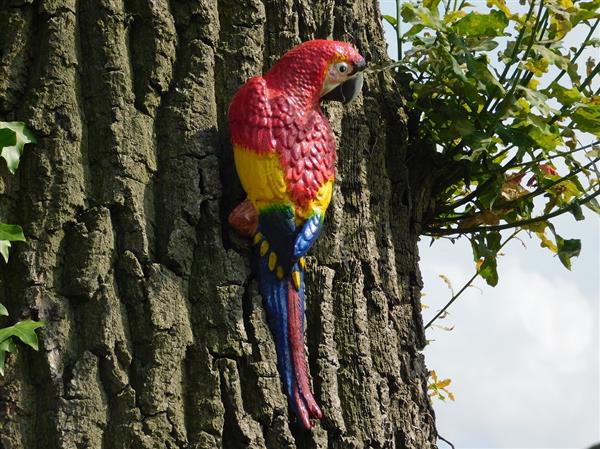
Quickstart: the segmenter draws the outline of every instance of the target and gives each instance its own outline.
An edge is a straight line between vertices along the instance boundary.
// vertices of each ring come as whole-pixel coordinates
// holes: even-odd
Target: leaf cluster
[[[5,160],[9,170],[13,175],[18,167],[25,144],[35,143],[35,138],[23,122],[0,122],[0,154]],[[38,341],[36,330],[44,325],[44,322],[27,319],[4,328],[0,328],[0,375],[4,375],[4,369],[7,353],[15,353],[17,349],[16,339],[38,351]],[[8,262],[10,245],[14,241],[26,241],[22,229],[19,225],[0,223],[0,251],[6,263]],[[4,305],[0,303],[0,317],[9,316],[8,311]]]
[[[525,230],[539,239],[541,245],[554,253],[568,269],[571,265],[571,258],[578,255],[581,245],[580,240],[564,238],[557,233],[551,221],[556,216],[570,212],[578,221],[584,218],[582,206],[600,214],[598,163],[600,159],[600,90],[597,83],[600,65],[590,58],[585,62],[585,76],[580,58],[585,50],[600,46],[594,35],[600,21],[600,0],[573,3],[569,0],[526,0],[523,12],[512,11],[503,0],[488,0],[486,9],[458,0],[424,0],[420,3],[405,3],[400,6],[397,17],[384,17],[397,31],[406,53],[399,56],[399,70],[408,76],[410,88],[409,106],[420,113],[418,138],[432,142],[443,161],[438,172],[436,207],[426,225],[426,234],[434,237],[467,235],[471,242],[477,271],[491,286],[498,282],[496,261],[503,229]],[[571,33],[585,36],[577,48],[565,48],[565,37]],[[409,27],[403,34],[399,32],[401,25]]]
[[[9,171],[13,174],[16,172],[25,145],[29,143],[36,143],[36,139],[23,122],[0,122],[0,156],[5,159]],[[0,222],[0,253],[6,262],[8,262],[9,256],[9,250],[13,241],[26,241],[21,227],[13,224],[7,224]]]
[[[448,378],[444,379],[439,379],[435,370],[431,370],[430,375],[431,380],[428,384],[427,388],[429,392],[429,397],[436,397],[442,401],[445,401],[447,396],[451,401],[455,400],[454,394],[448,390],[448,387],[451,383],[451,379]]]

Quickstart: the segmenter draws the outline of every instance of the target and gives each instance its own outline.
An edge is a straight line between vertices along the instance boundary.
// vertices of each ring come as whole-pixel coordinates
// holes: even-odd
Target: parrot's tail
[[[300,267],[296,264],[293,272],[296,277],[293,282],[292,276],[287,275],[280,278],[269,269],[267,261],[262,258],[259,262],[259,282],[267,313],[268,322],[275,339],[279,371],[288,397],[296,414],[306,429],[311,429],[310,418],[321,419],[323,415],[313,396],[310,386],[304,348],[304,274]]]

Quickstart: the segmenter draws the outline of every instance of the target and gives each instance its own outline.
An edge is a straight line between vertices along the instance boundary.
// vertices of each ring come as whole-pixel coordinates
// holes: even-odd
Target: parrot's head
[[[340,101],[347,103],[353,99],[359,94],[362,87],[363,79],[362,71],[366,65],[364,57],[350,44],[345,42],[329,40],[311,40],[298,45],[286,53],[271,69],[265,76],[270,85],[310,104],[317,104],[321,99]]]

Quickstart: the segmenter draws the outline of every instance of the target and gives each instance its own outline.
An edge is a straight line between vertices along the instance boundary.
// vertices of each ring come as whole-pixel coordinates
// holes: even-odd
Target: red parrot
[[[268,322],[275,339],[279,372],[293,410],[306,430],[311,428],[310,418],[322,418],[323,414],[314,398],[309,382],[304,350],[304,257],[318,236],[332,195],[336,157],[335,140],[328,121],[320,109],[320,100],[327,99],[349,102],[361,91],[365,60],[351,44],[330,40],[312,40],[299,45],[289,51],[262,77],[252,77],[234,95],[228,110],[228,115],[236,169],[247,197],[230,215],[229,222],[240,232],[253,238],[259,285],[267,313]]]

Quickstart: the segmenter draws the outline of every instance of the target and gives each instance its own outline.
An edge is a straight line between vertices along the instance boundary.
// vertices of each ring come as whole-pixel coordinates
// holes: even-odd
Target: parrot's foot
[[[288,328],[293,369],[293,402],[301,422],[304,428],[309,429],[312,427],[310,418],[322,419],[323,414],[316,401],[310,388],[304,349],[303,316],[303,312],[300,299],[298,292],[290,283],[288,289]]]
[[[258,223],[258,215],[254,205],[247,199],[239,204],[230,214],[228,220],[231,226],[235,228],[240,234],[251,237],[255,234]]]

